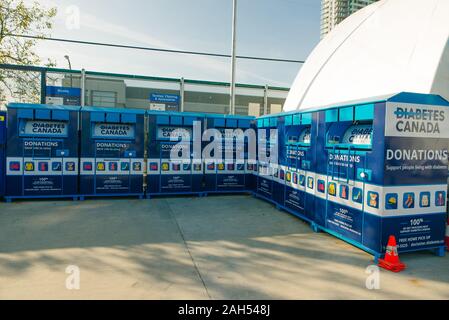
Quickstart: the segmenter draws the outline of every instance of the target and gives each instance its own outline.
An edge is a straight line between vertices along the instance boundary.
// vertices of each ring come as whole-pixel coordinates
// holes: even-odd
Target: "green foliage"
[[[23,0],[1,0],[0,5],[0,63],[5,64],[30,65],[39,65],[42,63],[40,57],[35,53],[36,40],[17,37],[16,35],[31,35],[39,37],[48,37],[53,25],[52,21],[56,14],[56,8],[45,9],[37,1],[30,5],[25,4]],[[40,74],[29,72],[0,69],[0,103],[5,101],[9,97],[19,97],[19,100],[33,102],[39,101],[40,89]],[[50,60],[43,64],[50,67],[56,64]]]

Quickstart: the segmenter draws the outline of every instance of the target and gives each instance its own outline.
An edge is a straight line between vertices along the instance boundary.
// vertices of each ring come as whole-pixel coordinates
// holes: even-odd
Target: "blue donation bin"
[[[285,189],[284,193],[285,197],[279,204],[288,208],[305,219],[311,221],[313,216],[314,202],[314,198],[313,194],[307,193],[307,176],[311,177],[310,172],[314,172],[315,156],[315,144],[312,144],[312,137],[316,136],[317,127],[312,125],[312,113],[306,113],[292,112],[282,117],[284,122],[283,131],[279,133],[283,139],[280,153],[285,155],[282,159],[283,163],[282,167],[285,171]],[[309,178],[309,190],[313,188],[311,184],[313,180]]]
[[[204,115],[195,113],[188,113],[147,111],[148,117],[148,146],[147,179],[147,196],[165,194],[201,194],[203,179],[203,172],[201,156],[201,141]]]
[[[253,166],[256,160],[248,162],[249,149],[252,145],[255,149],[257,142],[254,127],[255,119],[252,117],[242,116],[206,115],[205,122],[205,129],[210,130],[210,141],[203,141],[203,150],[208,152],[203,152],[204,159],[205,181],[204,188],[205,192],[245,192],[250,190],[252,184],[250,178],[253,174]],[[254,150],[254,158],[257,152]]]
[[[144,134],[145,110],[139,110],[114,108],[82,107],[81,112],[81,126],[80,193],[81,197],[88,196],[137,196],[142,197],[144,193],[143,185],[144,167]]]
[[[8,201],[15,198],[38,198],[77,197],[78,189],[78,117],[79,107],[69,106],[53,106],[33,104],[19,104],[13,103],[8,105],[8,120],[6,162],[6,197]]]
[[[269,115],[257,118],[257,123],[258,135],[257,133],[258,147],[257,172],[255,194],[259,197],[276,204],[280,203],[280,189],[284,187],[284,176],[279,171],[279,158],[283,155],[279,149],[278,119],[281,115]]]

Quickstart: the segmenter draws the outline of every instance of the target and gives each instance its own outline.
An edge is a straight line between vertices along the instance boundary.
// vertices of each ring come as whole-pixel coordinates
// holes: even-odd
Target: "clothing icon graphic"
[[[353,188],[353,193],[352,200],[357,203],[361,203],[363,202],[362,189],[358,188],[354,187],[356,188]]]
[[[436,193],[436,201],[435,199],[436,206],[445,206],[446,200],[446,193],[443,191],[439,191],[437,192]]]
[[[404,196],[403,203],[403,207],[407,209],[414,208],[414,206],[415,198],[414,193],[405,193]]]
[[[422,192],[420,195],[420,207],[430,207],[430,193],[428,192]]]
[[[341,185],[340,188],[340,197],[343,199],[347,200],[348,198],[348,186],[344,185]]]
[[[386,201],[385,208],[388,210],[394,210],[398,208],[398,195],[395,193],[390,193],[386,195]]]
[[[121,165],[121,170],[124,171],[129,171],[129,162],[122,162]]]
[[[53,162],[52,165],[52,171],[56,171],[58,172],[62,170],[62,167],[61,162]]]
[[[34,163],[32,162],[25,162],[25,170],[28,171],[34,171]]]
[[[336,196],[336,184],[332,182],[330,183],[329,183],[328,187],[328,191],[329,195],[334,196]]]
[[[307,184],[309,189],[313,189],[314,187],[314,181],[312,177],[308,177],[308,184]]]
[[[378,208],[378,200],[379,196],[378,193],[369,191],[371,192],[368,192],[368,206],[375,208]]]

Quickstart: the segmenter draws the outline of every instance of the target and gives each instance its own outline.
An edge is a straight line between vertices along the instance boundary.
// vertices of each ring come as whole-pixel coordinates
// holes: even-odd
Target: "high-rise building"
[[[379,0],[322,0],[321,3],[321,39],[330,32],[333,28],[347,17],[357,11],[368,5]]]

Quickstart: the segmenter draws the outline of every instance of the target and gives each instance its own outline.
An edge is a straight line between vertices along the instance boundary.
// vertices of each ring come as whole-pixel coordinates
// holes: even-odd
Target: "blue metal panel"
[[[303,115],[302,113],[301,124],[306,125],[308,125],[312,123],[312,113],[304,113]]]
[[[225,119],[223,118],[217,118],[213,120],[213,126],[216,127],[225,127]]]
[[[414,103],[415,104],[435,105],[444,106],[449,106],[449,102],[444,99],[439,95],[427,94],[422,94],[406,92],[402,92],[389,98],[387,101],[392,102]]]
[[[121,122],[124,123],[136,123],[137,119],[137,115],[135,114],[122,114],[121,117]]]
[[[287,116],[285,116],[285,124],[286,126],[290,126],[293,125],[293,116],[289,115]]]
[[[68,121],[70,116],[69,111],[65,110],[56,110],[52,111],[52,118],[53,120]]]
[[[39,109],[35,110],[35,119],[44,120],[50,120],[51,118],[51,111],[48,109]]]
[[[237,120],[235,119],[226,119],[226,127],[231,128],[236,128],[237,126]]]
[[[353,121],[354,119],[354,109],[351,105],[351,107],[347,107],[341,108],[339,110],[339,121]]]
[[[301,114],[297,114],[293,115],[293,125],[300,125],[301,123]]]
[[[121,115],[124,114],[133,114],[142,115],[146,114],[146,110],[138,109],[118,108],[99,107],[91,106],[86,106],[81,108],[82,113],[83,112],[96,112],[113,113],[117,113]]]
[[[173,125],[180,125],[184,124],[181,122],[183,122],[183,118],[179,116],[171,116],[170,119],[170,124]]]
[[[250,128],[251,123],[250,120],[242,119],[243,120],[238,120],[238,127],[243,129]]]
[[[91,122],[105,122],[105,113],[103,112],[91,112],[90,114],[90,118]]]
[[[34,114],[33,109],[19,109],[17,113],[17,118],[29,119],[33,119],[34,118]]]
[[[116,113],[112,113],[108,112],[107,114],[106,112],[106,122],[113,123],[119,123],[120,121],[120,114]]]
[[[169,116],[165,116],[159,115],[156,118],[156,123],[160,125],[168,125],[169,123],[169,118],[170,120]]]
[[[80,111],[80,107],[78,106],[71,106],[51,105],[37,104],[17,103],[9,103],[7,107],[9,109],[24,109],[39,110],[37,109],[44,110],[51,110],[51,111],[55,110],[59,110],[76,111],[76,112]]]
[[[193,126],[194,121],[196,121],[196,118],[194,117],[185,117],[184,120],[184,125],[189,126]]]
[[[364,120],[370,120],[374,119],[374,104],[365,104],[367,105],[363,105],[357,106],[355,108],[355,121]]]
[[[330,109],[325,111],[325,121],[328,122],[337,122],[338,120],[338,109]]]

